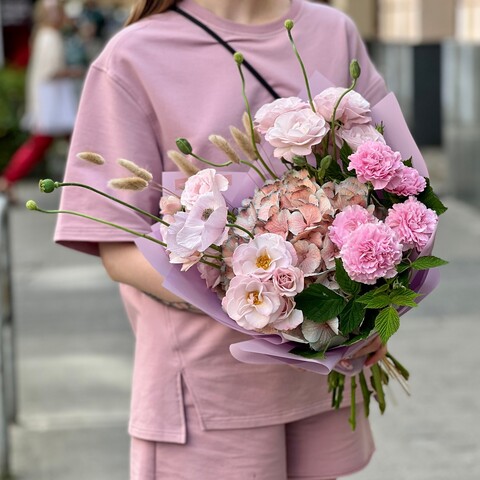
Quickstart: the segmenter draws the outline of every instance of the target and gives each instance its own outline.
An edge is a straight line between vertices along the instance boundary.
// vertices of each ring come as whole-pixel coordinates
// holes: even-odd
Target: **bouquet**
[[[245,106],[244,131],[231,128],[234,141],[248,158],[243,160],[228,140],[215,134],[208,139],[225,154],[227,162],[218,165],[197,155],[187,139],[177,139],[178,151],[168,153],[183,173],[165,174],[161,187],[165,191],[160,203],[160,217],[142,211],[100,191],[95,191],[153,218],[155,223],[149,236],[112,224],[137,236],[139,248],[165,278],[164,286],[218,321],[252,336],[252,340],[231,346],[232,354],[241,361],[260,363],[287,363],[328,375],[333,407],[338,408],[342,401],[346,374],[351,377],[351,395],[354,400],[358,377],[367,415],[372,392],[383,414],[385,407],[384,386],[392,376],[405,387],[409,372],[390,354],[371,369],[371,378],[366,379],[362,359],[351,360],[351,356],[375,335],[385,344],[400,326],[400,316],[430,293],[437,280],[431,269],[447,263],[431,254],[439,214],[447,210],[431,188],[418,151],[404,128],[394,128],[388,120],[376,123],[369,103],[354,89],[361,70],[356,60],[350,64],[351,88],[329,87],[313,96],[291,33],[293,22],[286,21],[286,28],[304,75],[308,100],[295,97],[277,99],[251,114],[242,71],[242,54],[234,54],[242,81]],[[142,189],[154,184],[150,173],[130,161],[118,160],[135,176],[111,180],[110,187]],[[94,189],[86,185],[42,180],[39,185],[43,191],[73,185]],[[105,161],[96,153],[84,152],[77,157],[100,165]],[[398,140],[413,151],[407,159],[392,147]],[[239,163],[250,167],[248,174],[220,170]],[[188,160],[190,155],[209,167],[199,171]],[[350,423],[355,428],[355,404],[352,400]],[[41,209],[31,200],[26,206],[33,210],[58,213]],[[192,288],[187,292],[178,287],[187,279]],[[183,178],[182,188],[174,181]],[[394,137],[403,131],[403,139]],[[63,212],[85,216],[81,212]]]

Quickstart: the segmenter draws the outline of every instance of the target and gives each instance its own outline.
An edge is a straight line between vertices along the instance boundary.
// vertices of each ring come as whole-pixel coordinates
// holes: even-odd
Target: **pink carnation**
[[[379,221],[374,217],[370,211],[358,205],[352,205],[346,207],[343,211],[337,214],[332,224],[329,228],[329,238],[335,243],[340,250],[353,232],[361,225],[368,223],[375,223]]]
[[[255,124],[257,129],[261,134],[265,134],[273,125],[278,116],[287,112],[296,111],[308,108],[308,105],[304,101],[297,97],[290,97],[286,98],[280,98],[270,103],[263,105],[257,112],[254,117]]]
[[[403,165],[385,187],[385,190],[391,193],[402,196],[418,195],[420,193],[426,188],[426,181],[424,177],[420,175],[415,168],[405,166]]]
[[[276,118],[274,125],[266,132],[265,139],[275,148],[274,153],[275,158],[284,158],[288,160],[292,160],[293,156],[304,156],[312,153],[312,147],[320,143],[328,131],[329,127],[324,118],[316,114],[310,108],[306,108],[302,110],[284,113]]]
[[[380,222],[376,223],[367,223],[360,226],[351,234],[347,241],[343,246],[340,253],[345,269],[352,280],[367,284],[375,284],[378,278],[391,278],[398,274],[395,267],[402,261],[402,246],[399,242],[394,231],[383,223]]]
[[[377,141],[381,143],[385,143],[384,137],[382,135],[373,125],[367,124],[362,124],[360,125],[355,125],[349,129],[342,127],[338,130],[338,134],[354,151],[357,150],[360,145],[368,141]]]
[[[362,144],[355,153],[349,156],[350,162],[347,170],[355,170],[359,180],[364,183],[371,182],[375,189],[383,189],[397,173],[397,172],[403,165],[400,153],[392,150],[389,146],[377,141],[369,141]]]
[[[408,250],[414,248],[420,251],[425,246],[435,230],[438,220],[437,214],[413,197],[411,197],[403,203],[395,204],[389,212],[385,222],[396,234],[399,240],[403,245],[403,250]]]
[[[222,300],[222,306],[228,315],[242,327],[248,330],[259,330],[276,321],[282,312],[284,305],[282,299],[271,282],[267,282],[263,283],[260,279],[244,276],[236,276],[231,281],[225,296]]]

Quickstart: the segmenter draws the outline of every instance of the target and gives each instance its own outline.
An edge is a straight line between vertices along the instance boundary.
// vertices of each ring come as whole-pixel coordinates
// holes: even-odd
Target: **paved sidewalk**
[[[128,438],[126,433],[133,344],[129,326],[122,309],[116,288],[106,276],[98,260],[53,245],[51,240],[55,218],[27,211],[20,206],[11,210],[11,220],[15,307],[18,337],[19,421],[12,429],[12,468],[18,480],[126,480],[128,476]],[[386,414],[382,417],[373,408],[372,420],[378,451],[367,470],[347,478],[354,480],[473,480],[480,478],[480,378],[480,350],[477,346],[480,330],[478,302],[480,282],[480,212],[446,196],[445,200],[450,209],[442,218],[435,253],[451,262],[443,271],[443,280],[439,288],[423,302],[420,308],[402,319],[402,330],[391,342],[391,351],[407,365],[412,374],[412,398],[407,398],[400,389],[394,389],[397,406],[390,396]],[[54,208],[57,202],[56,196],[37,193],[33,181],[21,184],[19,195],[23,200],[32,198],[45,208]],[[432,175],[443,193],[448,195],[441,155],[435,166],[436,178]]]

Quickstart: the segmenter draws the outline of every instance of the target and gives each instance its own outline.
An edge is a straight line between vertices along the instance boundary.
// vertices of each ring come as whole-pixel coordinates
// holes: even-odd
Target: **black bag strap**
[[[207,33],[211,36],[220,44],[225,48],[233,55],[237,51],[233,48],[215,32],[202,22],[200,20],[181,9],[175,5],[170,8],[171,9],[201,28]],[[242,64],[242,65],[246,67],[250,72],[275,99],[281,98],[278,94],[257,70],[248,62],[245,59]]]

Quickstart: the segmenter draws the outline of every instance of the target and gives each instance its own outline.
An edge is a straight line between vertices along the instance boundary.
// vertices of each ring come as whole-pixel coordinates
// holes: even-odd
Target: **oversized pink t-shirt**
[[[228,51],[200,28],[174,11],[152,16],[126,28],[114,37],[90,69],[81,101],[66,171],[66,180],[86,183],[108,191],[107,180],[129,174],[115,162],[117,158],[127,158],[149,170],[160,183],[162,171],[176,170],[165,151],[174,148],[176,137],[187,137],[199,155],[217,161],[225,160],[206,140],[211,133],[227,136],[230,124],[240,127],[244,107],[237,67]],[[129,431],[134,436],[149,440],[184,443],[186,439],[182,386],[189,388],[204,429],[241,428],[289,422],[312,415],[330,408],[330,397],[326,390],[326,377],[285,366],[246,365],[234,360],[229,353],[229,345],[247,338],[206,317],[168,308],[132,287],[121,285],[122,297],[135,334],[136,342],[130,425]],[[317,71],[337,86],[349,86],[349,62],[356,57],[363,67],[357,90],[374,104],[386,94],[385,84],[372,65],[352,21],[343,14],[329,7],[300,0],[293,0],[289,12],[280,20],[267,24],[251,26],[237,24],[217,17],[191,0],[184,0],[179,6],[207,24],[252,64],[281,96],[297,95],[304,87],[303,78],[283,25],[288,17],[295,22],[294,35],[309,75]],[[59,218],[55,238],[60,244],[98,255],[98,242],[130,241],[132,237],[123,232],[79,218],[65,215]],[[149,232],[149,219],[83,190],[63,189],[62,208],[85,212],[143,232]],[[140,193],[109,192],[154,213],[158,213],[159,190],[148,189]],[[247,93],[253,111],[273,99],[254,77],[246,71]],[[75,158],[75,153],[92,150],[101,154],[108,160],[104,166],[94,166]]]

